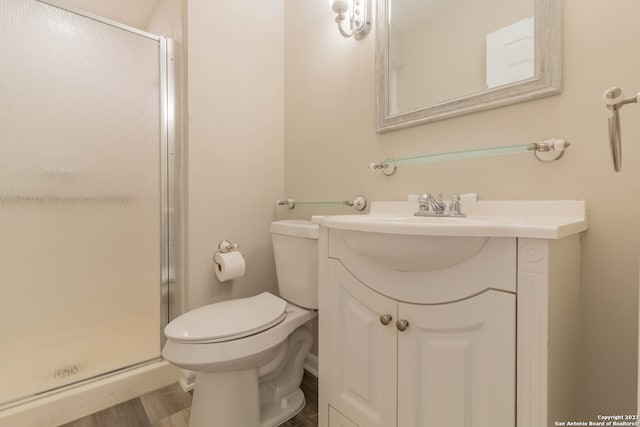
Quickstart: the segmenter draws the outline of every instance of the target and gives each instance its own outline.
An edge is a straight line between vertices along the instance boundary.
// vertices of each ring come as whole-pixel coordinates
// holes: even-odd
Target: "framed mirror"
[[[377,131],[380,133],[561,93],[561,0],[377,0],[376,63],[377,105]]]

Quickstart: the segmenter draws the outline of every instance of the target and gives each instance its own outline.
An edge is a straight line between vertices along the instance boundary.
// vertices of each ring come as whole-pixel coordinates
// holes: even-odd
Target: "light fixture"
[[[330,0],[332,9],[337,15],[335,19],[340,33],[346,38],[353,37],[358,40],[365,38],[371,29],[371,18],[372,14],[371,7],[371,0]]]

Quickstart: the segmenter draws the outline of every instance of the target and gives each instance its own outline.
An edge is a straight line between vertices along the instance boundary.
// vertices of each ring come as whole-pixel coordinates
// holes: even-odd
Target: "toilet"
[[[266,292],[251,297],[220,302],[189,311],[170,322],[165,329],[167,340],[162,352],[163,357],[175,366],[197,372],[189,427],[275,427],[296,415],[304,407],[305,399],[300,387],[303,373],[303,365],[311,347],[313,338],[307,322],[315,317],[318,304],[318,225],[306,220],[285,220],[271,223],[270,230],[272,237],[280,297]]]

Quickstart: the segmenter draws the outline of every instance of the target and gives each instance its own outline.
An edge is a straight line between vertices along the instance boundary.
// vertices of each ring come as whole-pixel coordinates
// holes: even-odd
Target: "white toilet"
[[[306,220],[273,221],[271,228],[279,290],[281,298],[266,292],[253,297],[227,301],[205,306],[183,314],[168,324],[165,330],[167,340],[162,353],[165,359],[178,367],[198,372],[190,416],[190,427],[275,427],[292,417],[301,410],[306,401],[300,388],[303,372],[303,365],[312,344],[312,334],[306,323],[315,317],[318,304],[318,255],[317,250],[318,226]]]

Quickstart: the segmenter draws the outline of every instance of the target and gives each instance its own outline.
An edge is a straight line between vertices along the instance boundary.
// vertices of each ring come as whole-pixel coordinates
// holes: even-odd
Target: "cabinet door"
[[[333,408],[331,406],[329,409],[329,427],[358,427],[358,426],[345,417]]]
[[[515,357],[516,353],[515,330],[515,295],[491,290],[474,297],[450,304],[432,305],[399,304],[399,318],[409,321],[408,329],[398,333],[398,427],[513,427],[515,423]]]
[[[329,260],[329,295],[330,305],[323,315],[328,316],[329,330],[328,354],[320,355],[329,359],[329,383],[328,395],[329,403],[347,417],[358,425],[370,427],[385,427],[396,426],[396,331],[395,324],[397,303],[371,290],[356,279],[337,260]],[[381,324],[380,315],[389,314],[393,319],[386,325]]]

